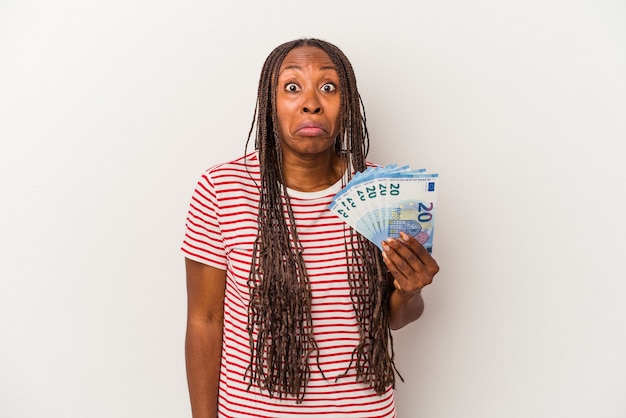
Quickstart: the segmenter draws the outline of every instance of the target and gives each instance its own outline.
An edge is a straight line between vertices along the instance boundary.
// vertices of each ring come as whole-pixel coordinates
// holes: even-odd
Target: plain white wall
[[[367,111],[374,161],[427,167],[441,175],[434,254],[442,268],[435,283],[424,291],[428,310],[418,322],[396,333],[397,363],[406,381],[398,386],[399,417],[437,418],[626,417],[626,279],[625,258],[626,168],[626,4],[617,0],[539,1],[325,1],[300,3],[290,1],[108,0],[2,0],[0,12],[0,417],[189,417],[183,354],[185,303],[183,260],[179,248],[188,201],[195,182],[205,167],[242,154],[253,111],[258,77],[264,57],[278,44],[302,36],[321,37],[339,45],[353,62]]]

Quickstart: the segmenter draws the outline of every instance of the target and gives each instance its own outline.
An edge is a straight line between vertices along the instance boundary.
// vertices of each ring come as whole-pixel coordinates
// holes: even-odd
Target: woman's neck
[[[344,161],[334,153],[327,156],[307,159],[300,158],[283,160],[283,167],[286,185],[289,189],[305,192],[313,192],[326,189],[334,184],[343,176],[346,169]]]

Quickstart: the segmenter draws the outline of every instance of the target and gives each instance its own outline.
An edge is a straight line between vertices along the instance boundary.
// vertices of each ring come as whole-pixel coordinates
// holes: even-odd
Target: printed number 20
[[[428,222],[432,220],[432,213],[430,212],[434,207],[434,205],[431,201],[428,207],[424,203],[420,202],[419,201],[418,208],[418,213],[419,211],[418,220],[420,222]]]

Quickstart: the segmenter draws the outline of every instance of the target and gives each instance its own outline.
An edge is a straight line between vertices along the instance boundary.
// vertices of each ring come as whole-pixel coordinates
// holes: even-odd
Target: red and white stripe
[[[248,390],[249,381],[244,376],[250,361],[249,337],[247,330],[249,293],[247,283],[251,264],[253,244],[258,232],[257,216],[259,197],[259,166],[256,152],[237,160],[212,167],[200,179],[193,195],[186,224],[186,232],[182,247],[185,257],[227,271],[224,310],[224,332],[218,406],[220,417],[396,417],[393,388],[380,396],[367,386],[356,382],[354,369],[343,376],[350,363],[351,356],[360,336],[347,281],[345,239],[353,232],[327,208],[332,198],[341,189],[341,181],[326,190],[310,193],[289,191],[304,258],[311,284],[312,298],[312,314],[316,340],[319,347],[319,364],[324,376],[319,371],[317,358],[311,358],[311,376],[303,402],[299,404],[291,398],[279,400],[253,386]]]

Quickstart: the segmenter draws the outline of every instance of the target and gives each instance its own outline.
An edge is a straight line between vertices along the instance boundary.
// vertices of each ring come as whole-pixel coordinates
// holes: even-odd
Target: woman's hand
[[[393,277],[393,283],[395,288],[400,292],[408,296],[417,293],[424,287],[432,283],[434,277],[439,270],[438,264],[420,243],[413,237],[401,231],[400,239],[390,238],[383,242],[383,258],[386,265]]]
[[[421,294],[421,289],[432,282],[435,275],[440,270],[436,262],[421,244],[413,237],[401,232],[401,239],[389,238],[383,242],[383,259],[390,273],[395,289],[389,299],[390,329],[399,329],[419,318],[424,310],[424,304]]]

